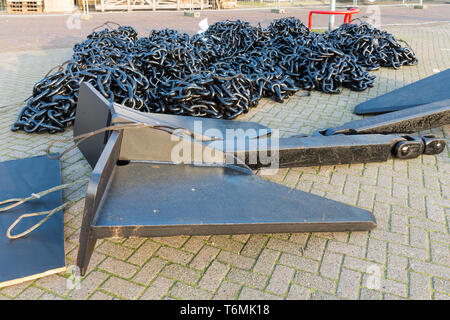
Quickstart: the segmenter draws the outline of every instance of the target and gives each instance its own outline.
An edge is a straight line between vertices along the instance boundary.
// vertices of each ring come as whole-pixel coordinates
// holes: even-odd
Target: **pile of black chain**
[[[340,86],[359,91],[372,86],[375,77],[367,72],[381,66],[398,68],[402,65],[414,65],[418,62],[411,48],[399,44],[391,34],[377,29],[367,23],[355,24],[345,24],[331,32],[322,34],[311,32],[300,20],[293,18],[275,19],[267,28],[251,26],[248,22],[236,21],[226,21],[213,24],[205,32],[192,36],[169,29],[151,31],[148,37],[139,37],[132,27],[121,26],[92,32],[83,43],[74,45],[72,60],[49,72],[46,77],[34,85],[33,92],[11,130],[22,129],[27,132],[61,132],[74,121],[80,82],[89,82],[108,100],[141,111],[227,119],[232,119],[256,106],[261,98],[268,97],[280,102],[301,89],[322,91],[328,93],[340,93]]]

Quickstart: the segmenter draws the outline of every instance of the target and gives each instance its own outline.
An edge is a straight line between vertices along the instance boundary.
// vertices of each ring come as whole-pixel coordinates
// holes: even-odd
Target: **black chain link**
[[[403,65],[412,65],[418,63],[410,46],[401,46],[391,34],[377,29],[367,23],[355,24],[345,24],[331,32],[323,34],[312,32],[299,20],[294,18],[275,19],[267,29],[241,21],[226,21],[213,24],[203,33],[192,36],[169,29],[151,31],[148,37],[139,37],[133,27],[121,26],[115,29],[94,30],[85,41],[74,46],[72,60],[54,69],[33,87],[33,94],[28,100],[11,129],[29,132],[61,132],[74,121],[80,82],[89,82],[107,99],[144,112],[153,112],[225,119],[232,119],[256,106],[262,97],[269,97],[280,102],[301,89],[322,91],[328,93],[339,93],[341,86],[360,91],[372,86],[375,78],[368,71],[383,67],[398,68]]]

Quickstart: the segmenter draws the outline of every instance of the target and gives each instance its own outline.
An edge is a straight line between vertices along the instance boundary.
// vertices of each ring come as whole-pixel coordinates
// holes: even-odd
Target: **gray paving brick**
[[[263,248],[267,240],[267,237],[257,234],[253,235],[251,235],[241,252],[242,255],[247,256],[254,258],[256,258],[259,254]]]
[[[407,258],[396,255],[390,253],[389,255],[388,253],[388,261],[387,266],[388,264],[387,273],[387,278],[403,282],[408,282],[408,260]]]
[[[183,245],[183,249],[190,252],[194,254],[198,252],[204,245],[207,240],[208,237],[202,236],[191,236],[187,242]]]
[[[127,247],[120,245],[114,243],[109,241],[106,241],[96,248],[99,252],[106,254],[106,255],[114,257],[120,260],[124,260],[126,259],[132,254],[133,250]]]
[[[365,288],[361,288],[360,294],[359,298],[362,300],[381,300],[382,298],[382,294],[381,292]]]
[[[243,246],[243,244],[237,241],[223,237],[224,236],[213,236],[209,239],[209,243],[213,246],[231,252],[238,253],[242,250]]]
[[[199,288],[193,287],[186,284],[180,282],[176,282],[173,286],[170,291],[170,295],[176,298],[187,300],[204,300],[212,298],[212,294]]]
[[[164,267],[160,274],[170,278],[188,283],[193,284],[197,283],[201,275],[202,274],[198,271],[181,265],[175,264],[169,264]]]
[[[427,249],[429,245],[428,237],[428,232],[421,228],[414,227],[410,227],[409,230],[409,242],[411,246],[419,248]]]
[[[288,291],[288,294],[286,298],[288,300],[305,300],[309,298],[310,294],[311,293],[309,288],[303,287],[296,284],[291,284]]]
[[[418,259],[423,260],[427,259],[428,255],[427,251],[423,249],[411,247],[394,243],[389,243],[388,246],[388,251],[393,253],[399,255],[411,258],[415,258]]]
[[[314,289],[323,291],[325,292],[334,293],[336,285],[335,281],[306,272],[301,272],[297,271],[293,279],[293,282],[297,283],[305,287],[309,287]]]
[[[365,247],[364,247],[338,242],[332,240],[327,244],[327,249],[336,253],[339,253],[356,257],[364,257],[365,253]]]
[[[311,259],[285,253],[282,253],[278,262],[280,264],[292,267],[296,269],[302,270],[314,273],[318,270],[319,262]]]
[[[434,290],[449,294],[450,294],[450,280],[448,279],[444,279],[433,277],[433,286]]]
[[[349,269],[343,268],[341,272],[337,288],[337,292],[338,296],[350,299],[354,299],[358,298],[361,275],[360,273]]]
[[[226,281],[223,281],[220,286],[217,290],[216,294],[215,294],[213,299],[216,300],[234,300],[237,296],[241,288],[241,285],[239,284],[234,283]]]
[[[140,300],[158,300],[162,298],[167,294],[169,289],[173,283],[173,280],[168,279],[164,277],[157,277],[146,290],[142,296],[141,295]]]
[[[110,277],[101,287],[101,289],[121,298],[130,299],[137,299],[142,292],[146,289],[142,286],[137,285],[128,281],[115,277]]]
[[[422,273],[434,276],[446,278],[450,278],[450,268],[447,266],[441,266],[433,263],[420,261],[418,260],[413,259],[409,259],[409,269],[410,269],[419,273]]]
[[[247,286],[252,287],[259,289],[263,289],[266,285],[267,280],[267,276],[235,268],[232,268],[227,275],[226,279],[233,282],[242,284]]]
[[[153,237],[152,240],[171,247],[178,248],[179,248],[187,241],[188,237],[189,236],[182,235],[181,236],[163,237]]]
[[[239,295],[238,299],[241,300],[279,300],[282,298],[281,297],[265,292],[260,291],[252,288],[246,287],[244,287]]]
[[[129,263],[121,261],[111,257],[109,257],[101,263],[98,267],[100,269],[106,271],[110,273],[126,279],[130,278],[135,274],[138,269],[138,267]]]
[[[266,287],[266,291],[274,293],[282,296],[286,295],[291,280],[295,273],[294,269],[281,265],[276,265],[275,269],[270,278],[268,286]]]
[[[270,238],[266,246],[266,248],[275,250],[289,253],[293,254],[302,255],[303,251],[303,246],[295,243],[293,243],[286,241],[273,238]]]
[[[141,284],[146,285],[152,281],[166,264],[167,262],[164,260],[154,257],[149,260],[136,274],[133,278],[133,281]]]
[[[386,258],[387,244],[386,242],[372,238],[368,240],[367,255],[367,259],[370,260],[381,263],[384,263]]]
[[[97,271],[92,271],[84,277],[81,281],[78,288],[76,287],[70,292],[68,296],[74,300],[78,300],[87,299],[91,295],[92,295],[97,288],[110,276],[105,273]]]
[[[114,300],[114,297],[112,295],[105,293],[101,291],[95,291],[89,298],[89,300]]]
[[[222,281],[229,270],[228,266],[220,262],[214,261],[209,267],[199,282],[199,286],[203,289],[210,291],[215,291]]]
[[[197,269],[202,270],[208,266],[211,262],[217,255],[220,250],[216,248],[207,245],[206,244],[192,260],[190,264],[190,266]]]
[[[16,300],[35,300],[39,299],[39,297],[45,293],[47,292],[37,287],[35,287],[31,286],[27,288],[16,297]],[[0,300],[2,300],[2,297],[0,297]]]
[[[193,259],[193,254],[188,252],[181,251],[181,250],[170,247],[160,247],[156,253],[154,254],[164,259],[174,262],[182,264],[186,264]]]
[[[227,263],[233,266],[238,267],[242,269],[251,269],[255,262],[255,259],[249,257],[241,256],[241,255],[226,251],[221,251],[217,257],[217,260]]]
[[[156,251],[160,246],[161,245],[157,243],[149,240],[147,240],[144,244],[139,247],[128,259],[127,261],[129,262],[137,265],[141,265],[149,259]]]
[[[341,268],[342,258],[342,254],[339,254],[328,251],[326,251],[323,256],[322,263],[321,263],[319,271],[320,275],[331,278],[336,279],[338,278]],[[310,271],[314,272],[313,270]]]
[[[450,264],[450,256],[449,243],[445,244],[438,242],[432,241],[430,242],[431,248],[431,261],[438,264],[449,266]]]
[[[274,250],[268,249],[264,249],[261,253],[256,262],[253,268],[253,271],[264,274],[270,274],[272,271],[274,267],[275,263],[278,258],[280,254],[279,252]]]
[[[432,298],[431,285],[431,277],[410,271],[409,276],[409,297],[416,300],[426,300]]]

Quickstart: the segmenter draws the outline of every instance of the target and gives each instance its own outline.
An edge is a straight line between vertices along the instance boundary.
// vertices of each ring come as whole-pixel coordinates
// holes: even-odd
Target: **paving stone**
[[[240,290],[241,286],[242,285],[226,281],[223,281],[220,286],[217,290],[216,294],[215,294],[213,299],[216,300],[235,300]]]
[[[220,284],[222,280],[223,280],[229,269],[230,268],[226,265],[222,263],[214,261],[208,268],[207,270],[199,282],[199,286],[203,289],[211,291],[215,291],[216,289]]]
[[[291,280],[295,273],[294,269],[281,265],[277,265],[274,270],[270,278],[268,286],[266,287],[266,291],[274,293],[283,296],[285,296]]]
[[[449,294],[450,294],[450,280],[448,279],[442,279],[435,277],[433,279],[433,286],[434,290]]]
[[[313,273],[317,271],[319,264],[320,263],[316,261],[311,259],[285,253],[282,253],[278,262],[279,264],[288,266],[292,267],[296,269],[307,271]]]
[[[362,247],[354,245],[339,242],[331,240],[327,245],[327,249],[336,253],[339,253],[352,256],[355,257],[364,257],[365,253],[365,247]]]
[[[242,249],[244,245],[240,242],[229,239],[222,236],[212,236],[209,240],[208,242],[213,246],[228,251],[236,253],[239,253]]]
[[[431,277],[410,271],[409,276],[409,297],[415,300],[428,300],[432,298],[431,283]]]
[[[113,276],[108,279],[101,287],[101,289],[121,298],[128,299],[137,299],[142,292],[143,292],[145,288],[136,284],[130,282]]]
[[[98,252],[106,254],[106,255],[114,257],[120,260],[124,260],[130,256],[132,254],[133,250],[127,247],[113,243],[109,241],[105,241],[98,247],[96,249]]]
[[[193,258],[193,254],[191,253],[185,252],[178,249],[173,248],[169,247],[160,247],[156,253],[156,255],[164,259],[174,262],[182,264],[187,264]]]
[[[168,279],[164,277],[157,277],[152,283],[146,290],[142,296],[141,295],[140,300],[158,300],[164,297],[168,292],[173,283],[173,280]]]
[[[232,268],[227,275],[226,280],[227,278],[230,282],[231,281],[255,288],[262,289],[266,286],[267,278],[266,276],[240,269],[234,268]]]
[[[138,267],[129,263],[121,261],[111,257],[109,257],[99,265],[98,268],[102,270],[106,271],[110,273],[126,279],[130,278],[135,274],[138,269]]]
[[[310,294],[310,289],[305,287],[300,286],[296,284],[291,284],[289,288],[288,294],[286,298],[288,300],[305,300],[309,298]]]
[[[293,279],[293,282],[297,283],[305,287],[314,288],[312,289],[320,290],[324,292],[334,293],[336,285],[335,281],[306,272],[301,272],[297,271]]]
[[[220,250],[216,248],[207,245],[206,244],[192,260],[190,264],[190,266],[197,269],[202,270],[208,266],[211,262],[217,255]]]
[[[386,272],[387,278],[403,282],[408,282],[408,259],[404,257],[396,255],[389,253],[387,263],[388,267]]]
[[[212,294],[199,288],[193,287],[180,282],[176,282],[173,286],[170,291],[170,295],[177,298],[181,299],[198,300],[204,300],[212,298]]]
[[[253,271],[264,274],[270,274],[272,271],[280,253],[274,250],[268,249],[264,249],[261,253],[256,262],[253,268]]]
[[[364,300],[382,300],[382,294],[381,292],[365,288],[361,288],[359,299]]]
[[[341,272],[338,284],[337,291],[338,296],[350,299],[354,299],[358,298],[361,275],[360,273],[349,269],[343,268]]]
[[[0,294],[2,294],[12,298],[16,297],[18,295],[28,287],[32,284],[32,281],[28,281],[12,286],[5,287],[0,289]]]
[[[193,284],[197,283],[201,275],[202,274],[198,271],[181,265],[175,264],[168,264],[170,265],[166,265],[160,273],[162,275],[164,275],[170,278],[188,283]]]
[[[90,296],[89,300],[114,300],[114,297],[112,295],[104,293],[105,292],[100,291],[96,291]]]
[[[257,234],[253,235],[251,235],[241,252],[241,255],[250,257],[255,258],[257,257],[263,248],[267,240],[267,237]]]
[[[302,255],[304,250],[302,245],[297,244],[286,241],[273,238],[270,238],[266,246],[266,248],[289,253],[291,254]]]
[[[166,264],[167,262],[164,260],[154,257],[149,260],[139,271],[133,278],[133,281],[141,284],[146,285],[151,282],[154,278],[161,270]]]
[[[254,265],[255,261],[255,259],[248,257],[242,256],[231,252],[225,251],[221,251],[217,257],[217,260],[227,263],[228,263],[233,266],[243,269],[249,269]]]
[[[244,287],[239,295],[238,300],[279,300],[282,298],[281,297],[265,292],[260,291],[252,288],[246,287]]]
[[[171,247],[178,248],[179,248],[187,241],[188,237],[189,236],[182,235],[181,236],[163,237],[153,237],[152,240]]]
[[[47,292],[39,288],[32,286],[31,286],[27,288],[14,299],[19,300],[36,300],[42,295]],[[0,300],[2,300],[2,298],[0,295]]]
[[[138,248],[127,260],[129,262],[133,264],[141,266],[144,263],[155,253],[160,246],[158,243],[148,240]]]
[[[328,251],[325,251],[319,271],[320,275],[323,276],[335,279],[337,279],[340,273],[341,268],[341,264],[343,256],[342,254],[339,254]],[[306,270],[314,273],[316,271],[314,270]]]
[[[92,271],[83,278],[79,284],[79,287],[76,287],[69,293],[68,297],[75,300],[87,299],[109,276],[108,274],[102,272],[96,271]]]
[[[208,238],[209,237],[201,236],[191,236],[188,241],[187,240],[183,246],[183,249],[190,252],[194,254],[198,252],[204,245]]]

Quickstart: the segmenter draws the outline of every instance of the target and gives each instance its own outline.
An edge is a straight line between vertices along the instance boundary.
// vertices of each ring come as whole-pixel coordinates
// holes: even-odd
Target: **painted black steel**
[[[359,104],[355,109],[355,113],[360,115],[382,113],[391,112],[413,107],[420,105],[429,104],[433,102],[450,99],[450,69],[438,73],[382,95]]]
[[[114,236],[125,237],[169,236],[183,234],[195,235],[286,232],[337,231],[365,231],[373,229],[377,224],[372,212],[273,183],[252,174],[251,170],[228,165],[220,166],[164,163],[160,162],[131,162],[118,165],[119,151],[122,142],[121,133],[114,132],[111,136],[92,174],[88,190],[80,240],[80,249],[77,263],[84,274],[97,239]]]
[[[383,134],[400,133],[404,134],[417,132],[445,125],[450,124],[450,99],[430,103],[425,105],[421,105],[389,113],[366,118],[349,122],[337,127],[324,130],[320,133],[329,136],[339,134],[351,135],[360,134],[375,134],[373,133]]]

